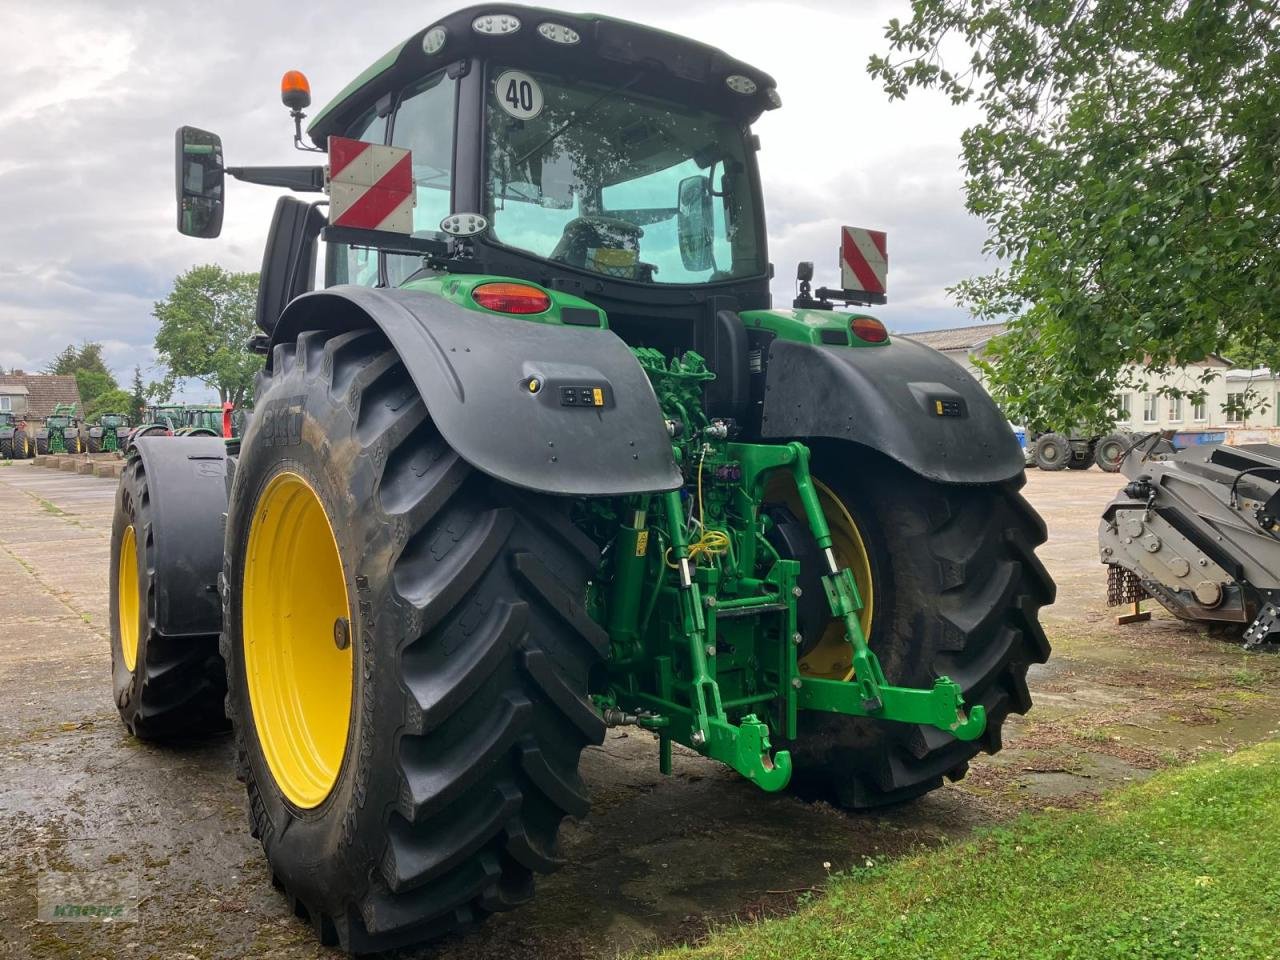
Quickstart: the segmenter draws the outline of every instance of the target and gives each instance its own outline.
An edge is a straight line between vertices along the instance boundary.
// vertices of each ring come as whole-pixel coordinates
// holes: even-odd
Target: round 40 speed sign
[[[527,73],[515,70],[508,70],[501,73],[496,79],[493,92],[503,110],[514,118],[525,120],[535,118],[541,111],[544,105],[543,94],[537,81]]]

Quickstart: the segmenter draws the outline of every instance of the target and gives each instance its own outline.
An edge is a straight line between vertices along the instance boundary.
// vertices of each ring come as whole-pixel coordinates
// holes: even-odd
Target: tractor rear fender
[[[89,427],[88,434],[90,438],[99,438],[103,436],[105,430],[100,426]]]
[[[148,603],[156,631],[167,636],[207,635],[221,630],[221,606],[216,582],[223,563],[223,517],[227,510],[226,447],[221,438],[197,436],[184,438],[142,437],[133,444],[143,461],[150,504],[151,530],[138,532],[140,546],[144,541],[153,553],[148,559],[153,566],[154,604]]]
[[[473,467],[517,487],[571,496],[609,496],[675,489],[681,482],[663,417],[648,378],[625,343],[609,330],[538,322],[467,309],[425,292],[340,285],[300,296],[286,308],[272,334],[272,343],[289,342],[306,329],[340,330],[376,326],[384,332],[403,361],[444,439]],[[596,387],[601,390],[599,407],[594,401]]]
[[[896,337],[886,346],[856,348],[811,345],[777,339],[770,343],[760,431],[765,438],[794,438],[819,437],[852,441],[885,454],[926,479],[947,483],[987,484],[1004,481],[1024,472],[1024,456],[1009,424],[982,387],[961,366],[944,355],[904,337]]]

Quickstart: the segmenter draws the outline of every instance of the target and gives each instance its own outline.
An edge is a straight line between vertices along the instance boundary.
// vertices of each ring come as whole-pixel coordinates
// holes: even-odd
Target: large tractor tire
[[[829,445],[815,445],[813,471],[833,534],[838,562],[852,570],[864,602],[862,624],[891,684],[928,688],[943,674],[960,683],[967,705],[984,705],[988,727],[979,739],[964,743],[937,729],[822,713],[802,713],[797,741],[787,744],[794,760],[793,788],[805,797],[826,799],[848,809],[875,807],[913,799],[965,774],[969,760],[981,750],[993,753],[1001,748],[1001,728],[1009,713],[1025,713],[1031,704],[1025,677],[1031,664],[1046,662],[1050,649],[1036,614],[1054,599],[1055,587],[1033,550],[1047,538],[1044,523],[1018,492],[1022,478],[997,486],[948,485],[930,482],[890,461]],[[822,559],[807,529],[793,544],[806,541],[813,555],[801,583],[802,672],[838,680],[850,678],[850,658],[841,626],[832,622],[817,574]]]
[[[36,451],[37,455],[48,455],[50,452],[50,443],[48,437],[37,435],[35,443]]]
[[[218,650],[218,635],[169,637],[156,630],[156,599],[159,579],[167,573],[155,559],[153,527],[154,498],[141,457],[134,456],[125,467],[118,490],[112,528],[109,583],[113,695],[123,723],[137,737],[151,740],[192,737],[224,731],[229,727],[223,708],[225,696],[225,671]],[[164,493],[176,502],[169,507],[181,509],[181,501],[190,492],[175,488]]]
[[[295,913],[310,922],[322,940],[362,954],[434,938],[529,900],[535,875],[558,867],[558,824],[566,814],[583,816],[589,805],[576,768],[583,746],[603,742],[604,726],[587,698],[588,676],[607,650],[607,637],[585,612],[586,585],[597,569],[598,550],[567,521],[564,501],[524,494],[473,470],[441,439],[398,355],[376,329],[342,333],[308,332],[274,350],[272,374],[261,381],[255,413],[243,441],[229,506],[223,588],[223,653],[228,666],[228,711],[235,729],[238,774],[247,782],[251,827]]]
[[[101,452],[102,448],[102,443],[101,439],[90,434],[87,440],[87,449],[90,454],[95,454]]]
[[[1117,432],[1103,437],[1096,445],[1094,456],[1097,466],[1104,471],[1111,473],[1119,472],[1124,459],[1132,445],[1132,439],[1127,433]]]
[[[67,453],[78,455],[84,452],[84,446],[81,437],[76,435],[66,440]]]
[[[1040,436],[1036,439],[1033,452],[1033,458],[1036,465],[1039,469],[1047,471],[1059,471],[1065,469],[1069,464],[1072,458],[1072,452],[1069,441],[1060,434],[1051,433]]]
[[[13,435],[13,455],[14,459],[26,459],[31,457],[32,453],[30,440],[25,431],[19,430]]]
[[[0,438],[0,459],[15,459],[13,438],[11,436]]]

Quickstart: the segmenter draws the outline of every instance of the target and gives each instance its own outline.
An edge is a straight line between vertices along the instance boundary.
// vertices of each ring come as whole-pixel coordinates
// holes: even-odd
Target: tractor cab
[[[770,75],[705,44],[611,18],[515,6],[487,5],[462,9],[419,31],[368,68],[302,128],[311,93],[306,78],[292,70],[284,78],[281,95],[293,114],[297,147],[327,155],[327,166],[224,168],[237,179],[328,195],[328,202],[280,201],[263,264],[259,322],[269,334],[285,304],[313,286],[319,237],[325,240],[324,286],[421,287],[448,273],[518,279],[584,299],[605,312],[590,325],[607,325],[633,346],[655,346],[669,354],[698,347],[719,367],[745,360],[740,351],[716,359],[714,343],[746,341],[740,331],[725,332],[720,313],[769,309],[771,276],[752,122],[782,102]],[[192,235],[215,235],[223,214],[222,145],[215,135],[185,126],[178,133],[179,230]],[[542,313],[545,294],[519,286],[492,292],[501,313]],[[808,325],[829,324],[847,338],[848,315],[820,316],[811,308]],[[807,300],[796,305],[830,311],[831,301]]]

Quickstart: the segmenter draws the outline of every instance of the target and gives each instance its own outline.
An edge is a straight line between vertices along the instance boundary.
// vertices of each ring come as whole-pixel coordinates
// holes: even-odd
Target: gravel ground
[[[912,804],[870,816],[854,816],[780,795],[765,795],[719,766],[678,748],[673,777],[658,775],[655,743],[647,733],[618,731],[584,756],[584,774],[595,802],[587,821],[567,823],[563,835],[567,867],[541,883],[534,904],[430,949],[401,955],[463,960],[612,957],[635,949],[697,937],[714,925],[789,911],[832,870],[844,870],[1009,819],[1023,810],[1088,805],[1105,789],[1212,750],[1229,750],[1276,734],[1280,657],[1251,655],[1158,612],[1150,623],[1118,627],[1105,604],[1105,577],[1096,557],[1096,517],[1118,486],[1118,477],[1093,471],[1031,474],[1027,494],[1049,523],[1050,540],[1040,553],[1059,586],[1058,603],[1044,615],[1055,656],[1029,678],[1036,705],[1029,717],[1009,720],[1002,753],[976,760],[967,778]],[[243,791],[233,776],[230,744],[225,738],[175,749],[151,747],[128,738],[111,701],[107,633],[107,551],[115,482],[14,464],[0,472],[0,713],[0,957],[330,957],[272,887],[259,845],[247,833]],[[38,880],[68,874],[113,875],[138,891],[137,923],[113,925],[36,921]]]

